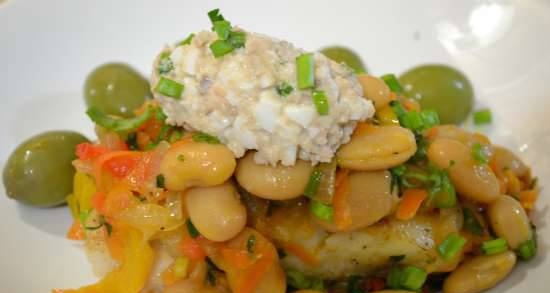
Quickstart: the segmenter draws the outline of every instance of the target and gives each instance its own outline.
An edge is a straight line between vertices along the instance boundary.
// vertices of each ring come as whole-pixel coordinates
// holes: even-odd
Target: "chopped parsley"
[[[282,83],[276,87],[276,92],[277,90],[278,95],[285,97],[289,95],[293,92],[294,88],[288,83],[286,82],[284,82]]]

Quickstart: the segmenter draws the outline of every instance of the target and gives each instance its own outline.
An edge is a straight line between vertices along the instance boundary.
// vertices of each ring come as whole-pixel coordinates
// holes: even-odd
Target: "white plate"
[[[248,29],[286,39],[308,50],[332,44],[342,44],[355,49],[361,54],[372,73],[401,72],[417,64],[439,62],[458,67],[466,73],[474,83],[479,105],[490,107],[495,117],[495,129],[483,129],[496,141],[510,146],[533,167],[543,186],[550,186],[550,159],[547,152],[550,141],[550,51],[550,2],[542,0],[507,0],[337,1],[235,1],[227,2],[167,0],[160,1],[114,0],[0,0],[0,128],[0,163],[4,163],[12,149],[27,136],[49,129],[73,129],[81,131],[92,137],[92,125],[85,116],[81,89],[85,75],[96,66],[109,61],[128,62],[147,75],[153,57],[165,43],[180,39],[189,33],[210,27],[206,12],[218,6],[233,23]],[[0,236],[0,286],[3,292],[48,292],[52,288],[76,287],[95,280],[80,247],[63,238],[70,221],[67,208],[35,209],[21,206],[0,194]],[[546,256],[550,235],[546,220],[549,201],[547,192],[543,192],[534,219],[539,228],[541,249],[536,260],[519,266],[510,278],[491,292],[537,293],[550,292],[546,283],[550,264]]]

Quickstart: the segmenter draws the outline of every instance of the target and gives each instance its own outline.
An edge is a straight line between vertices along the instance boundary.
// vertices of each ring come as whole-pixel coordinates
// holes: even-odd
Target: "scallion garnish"
[[[184,89],[184,85],[177,82],[173,80],[161,76],[160,79],[155,88],[155,91],[165,96],[170,97],[177,99],[180,99],[182,93]]]
[[[401,289],[401,281],[403,273],[402,269],[397,267],[393,267],[389,272],[386,278],[386,283],[388,287],[388,288],[395,289]]]
[[[306,196],[312,198],[316,195],[323,177],[323,173],[319,170],[314,170],[311,174],[305,189],[304,194]]]
[[[156,176],[156,186],[159,188],[165,188],[165,179],[164,175],[160,174]]]
[[[158,69],[159,74],[166,74],[173,70],[174,68],[174,66],[172,61],[170,58],[170,53],[168,52],[163,52],[160,56],[158,65],[157,69]]]
[[[194,33],[191,33],[189,36],[177,44],[177,46],[187,45],[190,44],[195,35]]]
[[[450,260],[454,258],[462,249],[466,243],[466,239],[456,233],[450,233],[446,238],[437,248],[440,255],[444,260]]]
[[[483,234],[483,228],[481,224],[479,222],[473,211],[466,207],[463,208],[464,225],[464,229],[469,232],[475,235],[480,236]]]
[[[220,21],[215,21],[213,24],[213,29],[221,40],[227,40],[231,31],[231,25],[229,21],[223,20],[218,20]]]
[[[403,89],[397,78],[394,74],[386,74],[382,76],[381,77],[381,78],[388,86],[392,92],[398,93],[402,93],[403,91]]]
[[[491,240],[485,241],[481,244],[481,249],[484,254],[489,255],[497,254],[508,250],[507,240],[500,238]]]
[[[229,37],[227,41],[228,41],[231,46],[235,49],[241,48],[245,46],[246,39],[246,35],[245,32],[239,31],[232,31],[229,33]]]
[[[277,90],[278,95],[286,97],[287,96],[291,94],[294,89],[289,83],[285,82],[282,83],[276,87],[276,92]]]
[[[527,261],[532,259],[536,254],[537,248],[537,244],[534,236],[532,238],[520,245],[517,251],[517,253],[522,260]]]
[[[475,125],[479,125],[488,124],[492,122],[492,114],[490,110],[488,109],[482,109],[482,110],[475,111],[473,115],[474,123]]]
[[[123,119],[119,119],[111,117],[105,114],[95,107],[90,107],[86,112],[86,113],[94,123],[106,129],[118,132],[132,131],[136,129],[148,120],[151,116],[153,111],[151,107],[147,107],[143,113],[138,116],[133,118]]]
[[[254,234],[253,234],[248,237],[246,247],[247,245],[247,250],[249,253],[253,253],[256,243],[256,238]]]
[[[472,158],[480,164],[487,164],[489,163],[489,159],[483,147],[480,143],[474,143],[471,148],[471,152]]]
[[[296,58],[297,78],[297,85],[299,89],[307,89],[315,87],[315,61],[313,53],[305,53],[300,55]]]
[[[328,100],[324,92],[325,91],[316,90],[312,92],[312,96],[313,102],[319,115],[324,116],[328,115],[329,113],[329,105]]]
[[[318,201],[313,200],[311,201],[310,202],[310,209],[313,214],[314,215],[318,218],[325,221],[330,222],[332,222],[334,212],[333,207],[324,204]]]
[[[187,219],[186,223],[186,227],[189,234],[192,238],[196,238],[201,235],[194,225],[191,220],[192,219]]]
[[[400,283],[402,288],[409,290],[416,291],[421,289],[427,278],[427,273],[424,269],[412,266],[405,267],[401,276],[401,281]]]
[[[432,110],[423,110],[419,112],[413,111],[408,111],[403,107],[399,101],[394,100],[390,102],[390,105],[397,117],[401,125],[402,126],[409,129],[419,136],[422,132],[434,126],[439,125],[440,121],[438,114]]]
[[[218,58],[223,56],[233,51],[234,47],[228,41],[224,40],[217,40],[212,43],[209,46],[215,58]]]
[[[219,144],[221,143],[219,139],[217,137],[201,132],[197,132],[199,133],[195,133],[192,137],[193,141],[198,142],[204,142],[210,144]]]

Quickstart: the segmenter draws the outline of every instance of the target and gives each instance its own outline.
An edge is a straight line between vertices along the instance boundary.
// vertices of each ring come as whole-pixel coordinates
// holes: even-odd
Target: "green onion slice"
[[[233,51],[234,47],[228,41],[224,40],[216,40],[209,46],[215,58],[218,58],[223,56]]]
[[[190,44],[195,35],[196,34],[192,33],[190,35],[183,40],[176,45],[178,46],[186,45]]]
[[[463,208],[464,225],[464,229],[474,235],[480,236],[483,235],[483,228],[472,210],[466,207]]]
[[[501,253],[508,250],[508,246],[506,240],[502,238],[499,238],[491,240],[487,241],[484,241],[481,245],[481,249],[483,253],[487,255],[491,255]]]
[[[304,194],[306,196],[312,198],[317,194],[321,181],[323,177],[323,173],[321,171],[317,170],[313,170],[311,174],[305,189]]]
[[[218,20],[220,21],[215,21],[213,24],[213,29],[221,40],[225,40],[228,38],[231,31],[231,25],[229,21],[223,20]]]
[[[537,250],[537,244],[534,236],[532,238],[520,245],[520,246],[517,251],[517,252],[519,256],[522,260],[527,261],[531,260],[536,254]]]
[[[227,41],[228,41],[231,46],[235,49],[241,48],[245,46],[246,39],[246,35],[245,32],[239,31],[232,31],[229,33],[229,37]]]
[[[208,12],[208,16],[212,23],[213,23],[217,21],[221,21],[225,20],[222,14],[220,14],[220,9],[214,9]]]
[[[155,88],[155,91],[165,96],[170,97],[177,99],[180,99],[182,94],[184,90],[184,85],[172,80],[165,77],[160,77],[160,79]]]
[[[318,218],[325,221],[330,222],[332,222],[334,212],[332,207],[328,205],[326,205],[318,201],[312,200],[310,203],[310,209],[313,214],[314,215]]]
[[[450,233],[447,237],[437,248],[439,253],[444,260],[450,260],[454,258],[462,249],[466,243],[466,239],[456,233]]]
[[[276,92],[277,90],[278,95],[285,97],[291,94],[294,89],[289,83],[285,82],[282,83],[276,87]]]
[[[286,272],[287,280],[288,284],[294,288],[299,289],[310,289],[324,291],[324,284],[322,279],[314,277],[309,277],[305,275],[301,272],[293,269],[287,269]]]
[[[473,159],[479,163],[484,165],[489,163],[489,158],[485,151],[483,147],[480,143],[474,143],[471,148],[471,154]]]
[[[315,61],[313,53],[305,53],[300,55],[296,58],[297,78],[297,85],[299,89],[306,89],[313,88],[315,84]]]
[[[103,128],[117,132],[132,131],[136,129],[144,123],[151,117],[153,110],[151,107],[147,107],[143,113],[137,117],[125,119],[114,118],[109,116],[105,114],[95,107],[90,107],[86,112],[86,113],[92,121]]]
[[[492,114],[490,110],[488,109],[484,109],[474,112],[473,117],[475,126],[476,125],[481,125],[488,124],[492,122]]]
[[[202,132],[198,132],[192,136],[193,141],[198,142],[204,142],[210,144],[219,144],[222,142],[216,137]]]
[[[316,90],[312,92],[312,96],[313,102],[319,115],[324,116],[325,116],[329,114],[329,104],[326,96],[324,92],[325,91]]]
[[[402,93],[403,91],[403,89],[397,78],[394,74],[386,74],[382,76],[381,77],[381,78],[388,86],[392,92],[398,93]]]
[[[403,271],[401,278],[401,287],[405,289],[410,290],[416,291],[421,289],[427,278],[427,273],[424,269],[413,266],[407,266]]]

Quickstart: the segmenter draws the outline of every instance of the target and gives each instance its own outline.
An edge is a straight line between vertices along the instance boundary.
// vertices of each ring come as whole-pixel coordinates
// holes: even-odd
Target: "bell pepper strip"
[[[94,175],[97,187],[101,190],[102,186],[103,170],[106,169],[115,177],[120,178],[124,177],[130,173],[132,169],[136,166],[141,155],[141,152],[131,151],[114,151],[112,152],[106,153],[98,157],[94,162]]]
[[[347,202],[351,189],[348,176],[350,170],[344,169],[340,169],[336,175],[335,184],[336,186],[333,200],[334,214],[334,221],[339,230],[344,230],[349,227],[352,223],[351,213]]]
[[[280,243],[282,248],[287,252],[295,256],[301,260],[304,263],[310,266],[314,267],[319,265],[319,259],[304,247],[301,245],[296,243],[288,242],[283,242],[281,243]]]
[[[93,122],[102,127],[106,129],[118,132],[132,131],[137,129],[143,124],[148,121],[154,111],[153,111],[152,107],[147,107],[143,113],[138,116],[133,118],[123,119],[119,119],[111,117],[105,114],[95,107],[90,107],[86,113]]]
[[[422,203],[428,196],[428,192],[423,189],[408,189],[404,191],[403,195],[396,212],[396,218],[400,220],[409,220],[413,218],[416,214]]]
[[[147,240],[143,238],[142,234],[137,230],[127,227],[115,228],[113,234],[121,233],[118,237],[124,238],[124,256],[120,266],[108,274],[101,280],[97,283],[74,290],[58,290],[59,293],[133,293],[140,292],[146,283],[153,264],[154,254]]]

